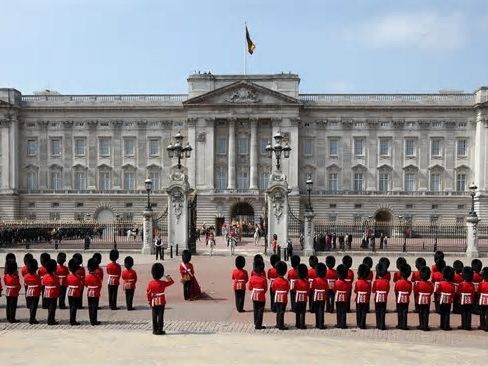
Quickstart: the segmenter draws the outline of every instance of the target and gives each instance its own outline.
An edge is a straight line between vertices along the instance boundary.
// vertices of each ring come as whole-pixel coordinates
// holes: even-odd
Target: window
[[[149,155],[154,157],[155,156],[159,156],[160,154],[160,140],[158,139],[150,139],[149,142]]]
[[[415,139],[406,139],[405,142],[405,156],[408,157],[414,157],[416,154],[416,143]]]
[[[430,191],[435,192],[439,192],[441,189],[441,175],[437,173],[433,173],[435,174],[431,174],[430,187]]]
[[[75,142],[74,146],[75,150],[75,156],[85,156],[86,154],[86,138],[82,137],[83,138],[75,138]]]
[[[361,173],[354,173],[353,190],[356,192],[362,192],[363,190],[363,174]]]
[[[389,181],[390,183],[390,175],[386,173],[381,173],[379,176],[379,191],[381,192],[385,192],[389,191],[389,185],[390,187]]]
[[[131,157],[135,156],[135,138],[125,138],[124,141],[124,156],[127,157]]]
[[[356,203],[354,205],[355,210],[356,209],[361,209],[362,208],[362,204]]]
[[[330,140],[329,138],[329,156],[334,157],[338,156],[338,150],[339,140],[335,138],[331,138]]]
[[[267,189],[269,178],[270,173],[269,172],[268,170],[264,170],[260,172],[259,179],[259,188],[260,190],[264,190]]]
[[[226,155],[227,153],[227,139],[222,137],[221,137],[217,138],[216,154],[219,155]]]
[[[336,173],[329,173],[328,178],[328,190],[332,192],[337,192],[338,190],[338,174]]]
[[[461,204],[457,205],[457,207],[458,211],[460,209],[465,209],[465,205],[464,204]]]
[[[29,171],[27,174],[27,188],[29,191],[32,190],[37,190],[38,188],[38,176],[37,171]]]
[[[337,216],[335,215],[330,215],[329,214],[328,219],[330,223],[335,223],[337,219]]]
[[[28,205],[29,208],[35,208],[35,202],[29,202]]]
[[[160,172],[158,171],[150,171],[149,174],[149,179],[151,179],[152,183],[152,188],[154,191],[158,191],[161,190],[161,185]]]
[[[459,216],[457,217],[456,218],[456,225],[464,225],[464,223],[465,217],[463,216]]]
[[[439,221],[439,217],[437,215],[434,215],[430,216],[430,224],[433,225],[437,225]]]
[[[50,212],[49,216],[50,220],[59,220],[60,218],[60,213],[58,212]]]
[[[415,191],[416,187],[416,178],[415,174],[411,173],[407,173],[406,175],[405,173],[405,191],[410,192],[411,192]]]
[[[80,207],[84,207],[84,203],[82,202],[77,202],[75,205],[75,207],[80,208]]]
[[[262,138],[260,140],[260,154],[262,155],[266,155],[267,153],[266,148],[268,144],[268,139]]]
[[[458,140],[457,141],[457,157],[466,157],[467,153],[467,140],[465,139],[460,139]]]
[[[389,156],[390,154],[390,139],[388,139],[382,138],[381,140],[380,138],[379,148],[379,152],[380,156]]]
[[[413,204],[406,204],[406,209],[413,209]]]
[[[55,190],[61,190],[62,188],[62,173],[61,169],[55,168],[50,171],[50,189]]]
[[[50,140],[50,148],[51,156],[60,156],[61,154],[61,139],[59,138],[54,138]]]
[[[432,204],[431,206],[431,210],[432,208],[434,210],[439,208],[439,205],[437,204]]]
[[[241,155],[247,155],[248,153],[248,138],[246,137],[242,137],[238,138],[238,154]]]
[[[461,173],[456,175],[456,191],[461,192],[467,191],[466,190],[466,174]]]
[[[432,139],[431,142],[431,157],[440,157],[441,155],[441,140],[439,139]]]
[[[227,177],[226,170],[224,167],[220,166],[216,168],[216,189],[221,191],[226,189],[227,187]]]
[[[110,177],[110,172],[108,171],[100,171],[99,174],[99,190],[106,191],[106,190],[110,190],[111,186]]]
[[[82,170],[77,170],[79,171],[75,171],[74,176],[74,189],[77,190],[86,190],[86,172]]]
[[[362,221],[362,219],[361,215],[354,215],[353,217],[353,221],[354,225],[361,225]]]
[[[303,143],[303,155],[307,157],[309,157],[313,155],[313,139],[311,138],[304,138]]]
[[[134,171],[125,171],[124,174],[124,189],[128,191],[132,191],[135,190],[135,180],[136,180]]]
[[[354,141],[354,155],[357,156],[364,156],[364,139],[362,138],[355,138]]]
[[[338,206],[335,204],[329,204],[329,208],[334,209]]]
[[[99,156],[102,157],[108,157],[110,156],[111,148],[111,142],[110,138],[106,137],[103,137],[99,138]]]
[[[51,202],[51,207],[54,208],[55,208],[59,207],[59,203],[57,202],[53,202],[52,204]]]
[[[38,150],[37,139],[30,139],[28,140],[27,141],[27,155],[30,156],[36,156]]]
[[[237,179],[237,189],[240,190],[246,190],[249,188],[248,171],[243,169],[239,171]]]

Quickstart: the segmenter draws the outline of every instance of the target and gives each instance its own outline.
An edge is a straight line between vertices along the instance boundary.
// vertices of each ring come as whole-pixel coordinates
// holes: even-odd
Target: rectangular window
[[[227,153],[227,138],[220,137],[218,138],[217,139],[216,154],[219,155],[226,155]]]
[[[61,154],[61,139],[57,138],[54,138],[50,140],[50,148],[51,156],[60,156]]]
[[[227,187],[227,180],[226,169],[223,167],[218,167],[216,173],[216,189],[222,191],[226,189]]]
[[[132,191],[135,190],[135,173],[133,172],[125,172],[124,175],[124,189],[128,191]]]
[[[78,171],[74,173],[74,188],[77,190],[85,190],[86,188],[86,173],[83,171]]]
[[[38,151],[37,139],[28,139],[27,142],[27,155],[30,156],[36,156]]]
[[[111,154],[111,141],[109,137],[103,137],[99,138],[99,156],[102,157],[109,157]]]
[[[127,157],[131,157],[135,156],[135,138],[125,138],[124,141],[124,156]]]
[[[389,184],[390,178],[389,174],[385,174],[383,173],[379,175],[379,191],[381,192],[385,192],[389,191]]]
[[[307,157],[309,157],[313,155],[313,139],[311,138],[304,138],[303,143],[303,155]]]
[[[260,140],[260,154],[262,155],[266,155],[267,153],[266,148],[268,144],[268,139],[262,138]]]
[[[408,157],[414,157],[416,154],[416,148],[415,139],[406,139],[405,142],[405,156]]]
[[[337,208],[337,205],[335,204],[329,204],[329,208],[333,209]]]
[[[328,178],[328,190],[332,192],[337,192],[338,190],[338,174],[336,173],[329,173]]]
[[[354,215],[353,217],[353,221],[354,225],[360,225],[362,223],[362,219],[361,215]]]
[[[109,172],[105,172],[101,171],[103,172],[99,172],[99,189],[103,191],[110,190],[111,185],[110,182],[110,174]]]
[[[411,192],[415,191],[416,187],[415,188],[416,179],[415,174],[408,173],[410,174],[405,174],[405,191],[410,192]]]
[[[413,209],[413,204],[406,204],[406,209]]]
[[[362,208],[362,204],[358,203],[355,203],[354,206],[355,209],[361,209]]]
[[[74,142],[75,156],[85,156],[86,154],[86,138],[84,137],[80,137],[82,138],[75,138]]]
[[[357,156],[364,156],[364,139],[362,138],[355,138],[354,141],[354,155]]]
[[[58,212],[50,212],[49,216],[50,220],[59,220],[60,218],[60,213]]]
[[[363,190],[363,174],[361,173],[354,173],[354,175],[353,190],[356,192],[362,192]]]
[[[467,140],[465,139],[460,139],[458,140],[457,141],[457,157],[466,157],[467,153]]]
[[[259,188],[260,190],[264,190],[267,189],[269,179],[269,175],[270,175],[269,171],[261,171],[259,177]]]
[[[456,225],[464,225],[464,223],[465,217],[463,216],[459,216],[457,217],[456,218]]]
[[[38,176],[37,172],[32,172],[32,171],[27,173],[27,189],[30,190],[37,190],[38,188]]]
[[[456,191],[461,192],[467,191],[466,190],[466,174],[457,174],[456,179]]]
[[[62,189],[62,172],[58,170],[55,170],[50,172],[50,189],[54,190],[58,190]]]
[[[338,155],[338,150],[339,140],[335,138],[331,138],[330,140],[329,138],[329,156],[333,157],[337,157]]]
[[[241,170],[238,175],[237,180],[237,189],[240,190],[245,190],[249,189],[249,183],[248,174],[247,170]]]
[[[379,152],[380,156],[390,156],[390,139],[381,138],[379,144]]]
[[[161,155],[160,154],[160,140],[158,139],[150,139],[149,142],[149,155],[153,157]]]
[[[440,157],[441,155],[441,140],[439,139],[432,139],[431,142],[431,157]]]
[[[430,191],[435,192],[439,192],[441,189],[441,178],[440,174],[431,174],[430,189]]]
[[[155,191],[160,191],[161,189],[161,185],[160,172],[158,171],[153,171],[149,172],[149,179],[151,179],[152,183],[152,189]]]
[[[246,137],[241,137],[239,138],[238,139],[238,154],[241,155],[248,155],[248,138]]]
[[[437,204],[432,204],[431,207],[431,209],[435,210],[439,208],[439,205]]]

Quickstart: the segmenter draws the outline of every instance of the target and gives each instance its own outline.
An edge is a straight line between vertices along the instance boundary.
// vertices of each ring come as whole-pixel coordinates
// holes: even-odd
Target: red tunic
[[[314,301],[326,301],[327,297],[327,289],[329,288],[328,283],[326,277],[322,278],[321,277],[317,277],[312,280],[311,288],[314,292]]]
[[[79,278],[81,280],[82,284],[84,284],[85,276],[86,275],[85,268],[82,266],[80,266],[76,272],[76,274]]]
[[[270,287],[272,290],[272,285],[275,279],[278,278],[278,274],[275,268],[273,267],[269,269],[268,270],[267,276],[270,281]]]
[[[431,277],[434,288],[434,292],[436,293],[438,292],[437,289],[440,282],[443,281],[443,274],[440,272],[434,272]]]
[[[439,303],[442,304],[451,304],[453,301],[453,297],[455,293],[454,290],[454,286],[451,282],[447,281],[440,281],[437,288],[437,292],[439,295]]]
[[[397,270],[394,274],[393,278],[393,282],[395,283],[402,278],[400,272],[398,271]]]
[[[366,279],[369,283],[371,283],[373,279],[373,272],[371,271],[370,270]]]
[[[56,275],[54,274],[48,273],[43,276],[43,280],[42,281],[44,285],[44,298],[55,299],[59,297],[59,281]]]
[[[137,274],[135,270],[126,268],[122,271],[121,276],[124,282],[123,284],[123,288],[124,290],[131,289],[135,289],[136,287],[137,278]]]
[[[24,265],[21,269],[21,273],[22,277],[26,277],[25,276],[28,272],[26,265]]]
[[[371,289],[371,283],[367,281],[369,280],[358,279],[355,283],[354,290],[356,297],[355,302],[358,303],[369,303],[370,299]]]
[[[246,283],[247,283],[249,279],[247,270],[243,269],[234,269],[232,273],[233,287],[234,290],[245,290],[246,288]]]
[[[334,284],[335,298],[335,302],[349,302],[349,298],[350,294],[352,288],[351,283],[346,280],[337,279]]]
[[[310,290],[310,282],[305,279],[300,279],[300,278],[295,281],[295,285],[296,297],[295,296],[296,302],[307,302],[309,290]]]
[[[40,268],[38,270],[38,274],[41,279],[41,283],[43,287],[44,286],[43,279],[44,275],[47,274],[47,271],[45,267],[44,266],[40,266]]]
[[[478,293],[478,289],[479,285],[483,279],[481,274],[477,272],[474,272],[473,275],[473,279],[472,281],[475,288],[475,292]]]
[[[185,264],[183,263],[181,263],[179,267],[179,271],[182,277],[182,278],[186,275],[193,277],[195,274],[193,265],[190,262]],[[186,269],[185,267],[186,265]]]
[[[434,291],[434,287],[432,283],[429,281],[425,281],[419,280],[414,287],[414,293],[416,294],[417,298],[416,300],[418,305],[429,305],[431,301],[431,297]]]
[[[432,264],[431,269],[431,273],[433,274],[437,272],[438,272],[437,269],[437,268],[436,264]]]
[[[8,297],[18,297],[21,287],[20,283],[19,278],[17,275],[5,274],[4,276],[4,280],[6,295]]]
[[[108,277],[108,285],[118,286],[120,283],[121,270],[121,266],[117,263],[115,262],[111,262],[107,264],[106,269]]]
[[[468,282],[464,281],[458,285],[458,290],[457,294],[459,295],[460,299],[460,304],[463,305],[470,305],[474,304],[474,298],[475,290],[474,286],[472,282]]]
[[[266,279],[267,279],[266,272],[262,271],[264,272],[261,272],[260,276]],[[258,275],[254,272],[254,269],[251,273],[251,277],[254,276]]]
[[[479,285],[478,289],[480,294],[479,305],[486,306],[488,306],[488,282],[486,281],[482,281]]]
[[[27,288],[26,293],[26,297],[39,297],[41,293],[41,281],[40,277],[36,274],[35,274],[28,273],[24,275],[24,284]]]
[[[102,282],[103,282],[104,273],[102,268],[101,267],[97,267],[95,270],[95,274],[99,277]]]
[[[174,283],[173,279],[167,280],[158,280],[154,279],[148,282],[146,292],[147,300],[150,306],[156,306],[165,305],[166,303],[165,289],[170,286]]]
[[[385,279],[386,275],[384,278],[380,278],[375,280],[373,283],[372,287],[372,291],[375,295],[373,300],[377,303],[386,303],[388,295],[390,288],[389,280]]]
[[[285,279],[282,277],[277,277],[273,282],[271,286],[272,289],[275,293],[275,303],[280,303],[287,304],[287,300],[288,296],[287,296],[289,289],[289,282]],[[297,284],[298,283],[295,283],[295,288]]]
[[[67,295],[70,297],[80,297],[82,296],[82,292],[83,284],[80,278],[75,274],[70,274],[67,276],[66,283],[68,288],[67,291]]]
[[[463,278],[461,274],[457,273],[455,273],[454,278],[452,283],[454,284],[455,290],[455,294],[457,297],[458,293],[458,288],[460,283],[463,282]]]
[[[290,283],[290,291],[294,291],[295,289],[295,280],[299,278],[298,277],[297,272],[295,268],[292,268],[288,271],[287,278]]]
[[[416,283],[420,281],[420,273],[419,271],[415,271],[412,273],[411,280],[411,281],[414,285],[414,287]]]
[[[337,279],[337,274],[336,270],[332,268],[333,269],[328,268],[326,272],[326,276],[325,277],[327,281],[328,287],[329,288],[327,289],[334,290],[334,284]]]
[[[410,300],[410,296],[412,291],[412,283],[408,280],[402,279],[397,280],[395,284],[395,288],[396,300],[398,304],[408,304]]]
[[[266,278],[261,275],[255,275],[252,275],[249,281],[248,285],[248,289],[253,292],[251,294],[251,299],[254,301],[265,302],[265,294],[268,288],[268,284]]]
[[[391,281],[391,274],[388,270],[383,277],[380,277],[376,272],[375,278],[376,280],[382,278],[388,280],[386,281]]]
[[[69,271],[67,267],[63,265],[59,264],[58,263],[55,273],[59,280],[59,285],[62,286],[66,286],[66,279],[69,273]]]
[[[350,269],[349,268],[346,279],[345,280],[351,284],[351,290],[352,288],[352,283],[354,280],[354,272]]]
[[[100,297],[101,287],[101,279],[93,272],[94,273],[91,272],[86,275],[85,279],[84,284],[87,289],[87,297],[98,298]]]

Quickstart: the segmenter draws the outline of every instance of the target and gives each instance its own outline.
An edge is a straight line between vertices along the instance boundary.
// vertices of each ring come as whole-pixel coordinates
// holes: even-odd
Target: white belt
[[[58,278],[65,278],[68,276],[64,275],[57,275]]]
[[[98,286],[87,286],[87,288],[92,289],[97,289],[100,287]]]
[[[408,292],[400,291],[398,293],[397,303],[399,304],[402,303],[407,303],[407,301],[409,294]],[[404,300],[406,301],[403,301]]]
[[[276,289],[275,294],[286,294],[287,292],[288,291],[281,290],[277,290]],[[301,291],[297,291],[297,293],[299,292]]]
[[[69,285],[68,288],[78,288],[81,286],[75,285]]]
[[[17,286],[13,286],[7,285],[4,287],[9,288],[17,288]]]
[[[46,289],[52,289],[58,287],[56,286],[45,286]]]
[[[116,275],[110,274],[107,276],[114,278],[115,277],[116,278],[120,278],[120,275]]]
[[[160,297],[165,296],[165,293],[158,293],[154,294],[154,297]]]
[[[39,285],[28,285],[27,288],[35,288],[39,287]]]

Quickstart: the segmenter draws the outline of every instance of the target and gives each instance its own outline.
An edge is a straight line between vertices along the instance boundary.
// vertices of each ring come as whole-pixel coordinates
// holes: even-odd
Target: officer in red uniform
[[[137,273],[133,268],[134,260],[131,256],[127,256],[124,260],[124,265],[125,269],[122,271],[121,276],[123,281],[123,288],[125,292],[126,298],[126,306],[128,311],[134,310],[133,305],[133,300],[136,286],[137,278]]]
[[[473,307],[475,290],[472,282],[473,276],[473,271],[471,267],[464,267],[462,273],[463,277],[463,281],[459,284],[458,289],[458,294],[460,307],[461,317],[461,325],[458,329],[471,330],[472,312]]]
[[[146,292],[147,300],[152,309],[152,313],[153,335],[163,335],[167,333],[163,330],[164,322],[164,313],[166,302],[165,289],[175,283],[174,281],[168,274],[164,280],[162,280],[164,273],[164,266],[160,263],[154,263],[151,270],[153,279],[147,284]]]
[[[85,281],[86,272],[84,267],[83,264],[83,258],[81,254],[80,253],[76,253],[73,255],[73,259],[77,262],[77,271],[76,273],[80,280],[83,286],[81,289],[81,292],[79,304],[79,309],[83,309],[83,296]]]
[[[47,304],[44,298],[44,287],[43,278],[46,273],[47,275],[47,271],[45,266],[47,262],[47,261],[51,259],[49,253],[43,252],[45,253],[41,253],[40,258],[40,263],[41,265],[38,271],[38,274],[41,279],[41,288],[42,304],[41,302],[42,309],[47,309]]]
[[[68,268],[64,265],[66,261],[66,253],[60,252],[57,256],[57,267],[55,273],[58,278],[59,282],[60,289],[59,298],[59,309],[66,309],[66,302],[65,304],[67,290],[66,279],[69,273]]]
[[[330,255],[326,257],[325,262],[327,269],[326,274],[326,278],[328,289],[327,291],[326,310],[329,313],[334,313],[334,284],[337,279],[337,274],[335,268],[336,260],[334,256]]]
[[[19,294],[21,287],[19,280],[17,262],[13,259],[6,259],[4,280],[6,300],[6,315],[8,323],[17,323],[16,316],[17,303]]]
[[[347,271],[347,276],[345,280],[350,284],[350,291],[348,296],[347,311],[347,312],[351,312],[351,307],[352,289],[352,285],[354,281],[354,273],[351,269],[353,261],[351,257],[349,255],[345,255],[342,260],[342,264],[346,267]]]
[[[480,324],[479,329],[486,331],[488,331],[488,267],[484,267],[482,271],[483,279],[479,284],[478,290],[479,294],[479,302],[478,302],[480,310]]]
[[[30,253],[26,253],[24,256],[23,261],[24,265],[22,266],[21,271],[22,279],[28,272],[27,265],[30,260],[33,259],[33,255]],[[25,291],[27,294],[27,287],[28,286],[24,285]]]
[[[48,310],[48,314],[47,325],[56,325],[59,323],[55,320],[55,316],[59,294],[59,281],[56,275],[57,262],[53,259],[49,259],[45,264],[45,266],[47,273],[43,277],[42,281],[44,284],[44,297]]]
[[[356,296],[355,300],[356,306],[356,313],[357,327],[361,329],[366,329],[366,318],[368,310],[370,298],[371,290],[371,284],[368,280],[368,276],[370,272],[369,268],[367,264],[361,263],[358,268],[358,279],[355,283],[354,288],[354,292]]]
[[[446,330],[451,330],[450,321],[451,305],[453,301],[454,291],[454,287],[453,283],[454,277],[454,270],[451,266],[446,266],[443,270],[443,281],[440,281],[437,287],[438,299],[439,299],[440,325],[441,329]],[[437,264],[437,269],[439,269],[439,261],[435,264]]]
[[[347,325],[346,321],[347,315],[347,306],[350,301],[349,297],[351,292],[351,282],[347,281],[348,269],[343,263],[336,268],[338,278],[334,284],[335,300],[337,320],[336,328],[347,329]]]
[[[373,261],[371,257],[367,256],[363,258],[363,262],[362,263],[368,266],[369,271],[366,279],[371,285],[373,278],[373,270],[372,272],[373,266]]]
[[[26,266],[27,272],[24,276],[24,284],[26,288],[26,305],[29,310],[30,315],[29,320],[29,324],[38,324],[38,321],[36,320],[36,316],[41,290],[41,280],[37,273],[38,269],[38,261],[32,258],[27,262]]]
[[[439,296],[438,287],[440,283],[444,279],[443,274],[444,268],[445,270],[446,265],[445,261],[442,259],[437,259],[435,266],[436,271],[431,273],[431,278],[434,288],[434,297],[435,309],[436,313],[440,313],[439,302]]]
[[[396,266],[397,270],[394,274],[393,277],[393,282],[395,283],[402,278],[401,272],[400,271],[400,267],[408,263],[404,257],[398,257],[396,261]]]
[[[97,252],[95,253],[94,253],[92,257],[97,260],[97,267],[95,272],[100,279],[102,284],[103,284],[104,272],[101,266],[102,261],[102,257],[101,253]]]
[[[453,263],[453,267],[455,271],[453,283],[454,285],[455,292],[453,300],[453,307],[452,312],[455,314],[461,314],[460,299],[458,288],[460,283],[463,282],[463,270],[464,266],[462,261],[456,259]]]
[[[97,318],[98,314],[98,310],[100,294],[101,282],[100,278],[96,275],[97,262],[95,258],[90,258],[87,264],[87,268],[89,272],[86,276],[84,282],[87,291],[88,307],[90,323],[93,326],[100,325],[101,323]]]
[[[77,260],[73,258],[68,263],[68,268],[70,272],[67,277],[66,281],[67,289],[67,293],[69,306],[70,316],[70,325],[76,326],[81,324],[76,320],[77,310],[80,306],[82,293],[83,284],[81,280],[77,274],[78,268],[78,264]]]
[[[254,269],[254,263],[258,262],[259,261],[263,263],[264,266],[264,260],[261,254],[256,254],[253,259],[253,267]],[[267,276],[265,270],[265,266],[260,274],[263,278],[267,279]],[[256,274],[253,269],[252,273],[251,271],[251,276],[256,275]]]
[[[314,297],[313,291],[311,288],[311,284],[316,276],[316,267],[318,263],[318,259],[315,255],[311,255],[309,258],[309,262],[308,275],[309,286],[310,290],[308,299],[309,305],[309,310],[310,314],[315,312],[314,305],[314,301],[313,303]]]
[[[429,325],[430,305],[432,300],[431,300],[434,289],[433,284],[429,281],[431,274],[430,268],[425,265],[425,266],[419,269],[419,274],[418,281],[414,285],[414,293],[418,309],[419,321],[419,326],[416,328],[425,331],[430,331]]]
[[[415,266],[417,270],[412,273],[411,281],[413,286],[414,298],[414,304],[415,312],[418,312],[418,296],[417,298],[418,293],[416,290],[416,286],[420,280],[420,269],[426,266],[426,262],[424,258],[420,257],[415,260]]]
[[[290,260],[292,268],[288,271],[287,278],[290,284],[290,297],[291,309],[294,313],[295,309],[295,296],[296,298],[295,283],[296,279],[298,279],[297,268],[300,263],[300,257],[297,255],[293,255]]]
[[[279,261],[275,266],[278,276],[272,283],[272,288],[274,292],[276,312],[276,320],[277,328],[281,330],[285,330],[289,329],[284,325],[284,316],[286,309],[288,295],[289,289],[289,283],[284,277],[287,272],[287,266],[285,262]]]
[[[109,302],[109,306],[111,310],[118,310],[117,303],[117,294],[120,281],[121,271],[121,266],[116,262],[119,258],[119,253],[117,249],[111,249],[109,256],[111,262],[107,264],[106,269],[108,277],[108,288]]]
[[[471,267],[473,270],[473,281],[472,281],[475,288],[475,302],[473,308],[473,313],[475,314],[479,314],[480,312],[479,305],[479,293],[478,289],[479,285],[483,278],[481,274],[482,268],[482,262],[478,259],[473,259],[471,263]]]
[[[395,282],[395,286],[396,302],[397,306],[398,322],[397,329],[408,330],[407,320],[408,310],[409,303],[412,290],[412,283],[408,279],[411,274],[411,269],[410,265],[406,264],[401,264],[399,270],[401,278]]]
[[[436,272],[441,272],[437,266],[437,261],[441,259],[444,260],[444,255],[443,251],[439,251],[439,250],[434,253],[434,264],[432,264],[431,269],[431,275],[432,275]]]
[[[270,260],[271,268],[268,269],[267,276],[270,282],[269,286],[270,290],[271,304],[271,311],[276,312],[276,308],[274,304],[274,293],[273,286],[272,286],[274,281],[278,276],[277,269],[276,271],[275,265],[281,260],[279,255],[278,254],[274,254],[270,256]]]
[[[324,318],[324,312],[328,294],[327,293],[328,289],[328,285],[326,276],[327,266],[323,263],[318,263],[316,268],[316,272],[317,276],[312,282],[311,286],[313,290],[314,296],[316,328],[321,329],[326,329]]]
[[[264,264],[262,260],[258,259],[254,261],[253,270],[251,277],[249,281],[248,288],[251,292],[251,298],[253,302],[254,321],[255,329],[265,329],[266,327],[262,325],[263,321],[263,317],[265,305],[265,295],[268,288],[268,284],[264,272]]]
[[[235,263],[236,269],[234,269],[232,273],[233,287],[235,296],[235,300],[236,308],[238,312],[244,312],[245,293],[246,285],[249,279],[247,270],[244,269],[246,263],[244,256],[236,256]]]
[[[310,290],[310,284],[307,278],[309,271],[304,263],[298,264],[297,270],[298,278],[295,282],[296,300],[295,306],[296,324],[296,329],[306,329],[305,320],[306,309],[307,303],[307,298],[309,294]]]
[[[377,279],[373,283],[372,287],[372,291],[374,294],[375,307],[376,321],[376,328],[382,330],[386,330],[385,320],[387,299],[390,288],[389,280],[386,277],[387,270],[384,262],[379,261],[376,267],[376,275]]]

